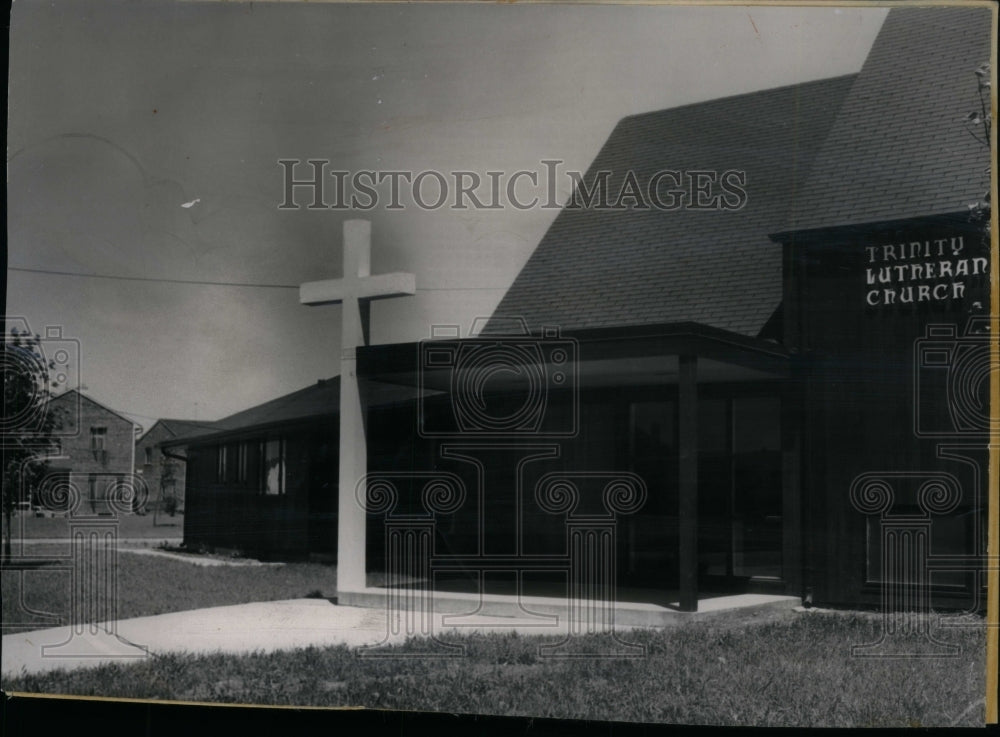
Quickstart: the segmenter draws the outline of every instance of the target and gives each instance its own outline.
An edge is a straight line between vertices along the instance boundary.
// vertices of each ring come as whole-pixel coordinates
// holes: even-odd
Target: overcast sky
[[[330,160],[330,169],[436,171],[540,171],[543,159],[561,159],[567,169],[585,170],[622,116],[734,94],[858,71],[887,11],[879,8],[831,8],[529,5],[99,2],[17,0],[12,11],[10,61],[8,315],[24,315],[35,333],[56,325],[81,346],[80,380],[90,396],[149,425],[159,417],[215,419],[338,373],[339,306],[301,307],[295,288],[219,286],[56,275],[28,269],[123,277],[286,285],[339,276],[341,223],[350,214],[337,210],[280,210],[284,184],[279,158]],[[428,336],[432,323],[471,325],[473,317],[489,315],[556,215],[551,209],[477,211],[385,209],[386,197],[363,216],[373,222],[372,271],[414,271],[418,295],[374,304],[372,342],[412,341]]]

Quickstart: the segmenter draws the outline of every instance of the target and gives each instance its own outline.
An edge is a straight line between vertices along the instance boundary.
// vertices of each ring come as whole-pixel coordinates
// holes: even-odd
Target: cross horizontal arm
[[[350,279],[335,279],[303,283],[300,287],[300,303],[311,305],[342,302],[345,298],[366,299],[375,299],[409,295],[414,295],[416,290],[414,273],[394,272]]]
[[[410,295],[414,295],[416,291],[415,280],[415,274],[403,272],[392,272],[383,274],[374,275],[361,279],[358,298],[376,299]]]

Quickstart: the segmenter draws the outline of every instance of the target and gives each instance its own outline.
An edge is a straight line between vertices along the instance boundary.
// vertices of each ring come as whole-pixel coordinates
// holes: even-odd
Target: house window
[[[237,454],[237,482],[241,484],[247,482],[248,458],[248,443],[244,442],[240,442],[236,448]]]
[[[218,483],[226,483],[227,477],[227,446],[221,445],[217,447],[217,472],[216,479]]]
[[[285,493],[285,445],[283,440],[279,438],[266,440],[264,447],[264,494],[269,495],[280,495]]]
[[[145,465],[153,465],[153,448],[148,446],[145,450]]]
[[[107,427],[91,427],[91,447],[92,451],[102,451],[106,449],[106,443]]]

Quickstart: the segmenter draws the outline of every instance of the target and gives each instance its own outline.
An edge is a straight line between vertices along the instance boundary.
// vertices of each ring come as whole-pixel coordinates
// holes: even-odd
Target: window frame
[[[91,451],[107,451],[107,426],[93,426],[90,428],[91,442]]]
[[[286,474],[287,468],[287,442],[283,436],[272,436],[264,439],[261,443],[261,474],[260,495],[270,497],[285,496],[287,492]],[[276,489],[272,489],[271,482],[272,478],[271,471],[269,467],[272,444],[276,444],[277,451],[275,468],[277,472],[276,479]]]
[[[227,484],[227,454],[228,447],[224,444],[220,444],[216,446],[216,482],[219,484]]]

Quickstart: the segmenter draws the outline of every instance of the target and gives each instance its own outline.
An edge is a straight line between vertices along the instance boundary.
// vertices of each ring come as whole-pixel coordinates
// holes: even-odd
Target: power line
[[[22,267],[8,267],[8,271],[14,271],[47,275],[129,281],[164,283],[209,286],[220,286],[250,288],[299,289],[299,285],[217,281],[147,277],[86,273]],[[503,290],[507,287],[418,287],[417,291],[456,291]]]
[[[20,267],[9,267],[9,271],[15,271],[49,275],[131,281],[185,284],[212,286],[250,287],[267,288],[299,289],[298,285],[274,284],[239,282],[228,282],[205,280],[194,280],[148,277],[141,277],[74,272]]]

